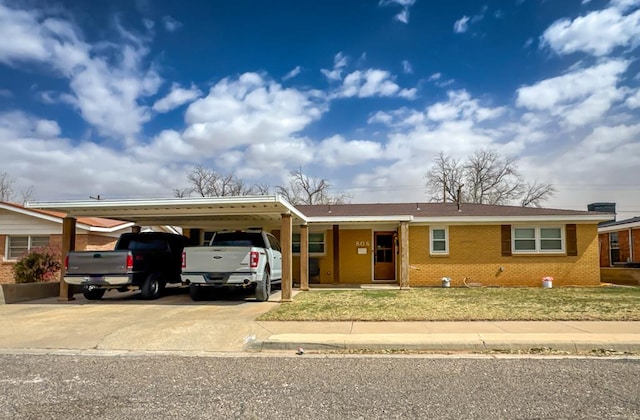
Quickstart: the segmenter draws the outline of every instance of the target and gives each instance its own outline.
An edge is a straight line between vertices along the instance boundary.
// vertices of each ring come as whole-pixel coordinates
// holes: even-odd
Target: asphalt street
[[[496,356],[461,357],[308,355],[280,356],[265,354],[187,357],[147,355],[125,356],[114,354],[103,356],[5,353],[0,355],[0,419],[211,419],[216,418],[235,419],[389,419],[400,418],[487,419],[640,419],[640,360],[632,358],[568,358]]]

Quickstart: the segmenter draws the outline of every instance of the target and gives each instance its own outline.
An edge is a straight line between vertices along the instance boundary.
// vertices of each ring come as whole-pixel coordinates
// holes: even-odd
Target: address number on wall
[[[355,244],[356,246],[363,247],[370,247],[370,241],[356,241]]]

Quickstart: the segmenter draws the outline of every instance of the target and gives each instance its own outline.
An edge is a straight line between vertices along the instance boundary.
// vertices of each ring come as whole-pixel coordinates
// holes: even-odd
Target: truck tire
[[[260,302],[268,301],[269,297],[271,293],[271,282],[270,273],[267,266],[264,272],[263,279],[257,283],[256,289],[255,293],[257,301],[262,301]]]
[[[196,284],[190,284],[189,287],[189,292],[190,296],[193,301],[200,301],[204,300],[205,291],[203,287]]]
[[[89,286],[84,286],[83,289],[83,293],[84,297],[88,300],[101,300],[104,295],[106,291],[106,289],[102,289]]]
[[[142,299],[147,300],[153,300],[159,298],[162,291],[162,281],[160,275],[156,273],[150,273],[144,281],[140,289]]]

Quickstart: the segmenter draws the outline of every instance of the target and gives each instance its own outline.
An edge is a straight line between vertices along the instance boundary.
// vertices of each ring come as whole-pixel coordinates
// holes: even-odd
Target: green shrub
[[[60,254],[49,248],[39,248],[33,250],[26,254],[18,261],[14,267],[14,278],[16,283],[21,283],[44,282],[55,280],[55,276],[61,268],[60,259]]]

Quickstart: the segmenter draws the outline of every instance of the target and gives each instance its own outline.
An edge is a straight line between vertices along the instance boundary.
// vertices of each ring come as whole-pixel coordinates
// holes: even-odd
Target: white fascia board
[[[640,222],[634,222],[632,223],[619,224],[617,225],[609,226],[598,228],[598,232],[601,233],[613,232],[618,231],[624,231],[630,229],[640,228]]]
[[[598,215],[585,215],[581,216],[571,215],[546,215],[544,216],[511,216],[507,217],[493,216],[468,216],[446,217],[436,217],[414,218],[412,224],[445,224],[449,225],[462,224],[504,224],[537,223],[557,223],[557,222],[582,224],[583,223],[596,223],[608,220],[606,216]]]
[[[27,216],[41,219],[56,223],[62,223],[62,219],[59,217],[51,215],[48,215],[33,211],[27,209],[10,206],[0,203],[0,208]]]
[[[125,223],[111,227],[98,227],[86,225],[87,224],[77,223],[77,227],[87,230],[91,232],[104,233],[112,233],[121,230],[129,228],[136,224],[133,222],[125,222]]]
[[[275,196],[276,201],[285,207],[293,214],[302,220],[306,222],[308,222],[309,218],[297,209],[283,197],[279,194]]]
[[[308,223],[333,223],[331,224],[340,223],[378,223],[401,222],[410,222],[415,219],[410,215],[399,215],[397,216],[336,216],[308,217],[307,219]]]
[[[47,202],[43,201],[29,202],[25,206],[30,208],[53,209],[61,209],[74,208],[78,209],[93,208],[107,208],[116,207],[121,209],[142,207],[185,206],[216,204],[247,204],[270,203],[282,203],[284,200],[279,200],[279,196],[245,196],[241,197],[199,197],[151,199],[130,199],[108,200],[51,201]]]

